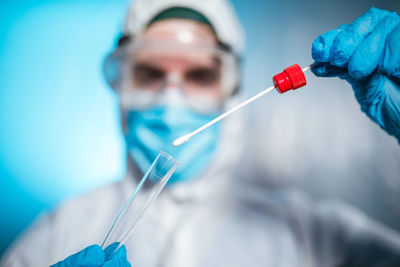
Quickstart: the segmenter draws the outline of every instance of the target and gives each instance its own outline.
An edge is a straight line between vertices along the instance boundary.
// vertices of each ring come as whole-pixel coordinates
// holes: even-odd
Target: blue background
[[[124,149],[120,127],[118,103],[115,95],[104,83],[101,73],[101,61],[113,46],[117,35],[120,31],[129,0],[114,0],[22,1],[0,1],[0,196],[1,226],[0,254],[4,251],[13,239],[42,211],[53,208],[62,201],[124,177]],[[254,128],[249,135],[249,150],[268,174],[273,185],[297,185],[317,198],[328,197],[339,197],[360,208],[370,215],[395,228],[400,229],[400,211],[398,206],[400,187],[400,154],[397,142],[383,132],[360,112],[348,85],[336,79],[318,79],[310,75],[308,88],[304,92],[281,96],[273,95],[267,100],[258,102],[248,109],[248,127]],[[245,94],[249,95],[270,85],[271,75],[294,63],[306,65],[312,62],[310,52],[312,41],[319,35],[344,23],[349,23],[373,5],[400,12],[399,0],[371,1],[296,1],[292,0],[272,1],[235,1],[234,3],[247,33],[247,43],[243,84]],[[273,149],[271,142],[278,138],[286,141]],[[291,164],[283,164],[275,159],[283,157]]]

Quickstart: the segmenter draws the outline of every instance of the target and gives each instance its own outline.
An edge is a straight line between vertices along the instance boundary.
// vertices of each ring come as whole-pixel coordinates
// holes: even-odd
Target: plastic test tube
[[[126,242],[133,232],[137,223],[143,214],[151,204],[157,197],[177,167],[178,163],[173,157],[162,151],[158,155],[145,174],[126,203],[125,204],[111,227],[102,245],[103,249],[114,243],[116,243],[107,254],[107,258],[112,257],[117,250]]]

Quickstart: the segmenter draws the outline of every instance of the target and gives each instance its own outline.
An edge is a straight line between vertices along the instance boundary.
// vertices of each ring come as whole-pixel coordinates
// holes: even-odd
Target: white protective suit
[[[219,147],[212,165],[202,176],[191,181],[175,184],[164,189],[138,224],[133,235],[126,244],[129,261],[136,267],[151,267],[272,266],[276,267],[315,266],[321,267],[340,266],[400,266],[400,235],[369,219],[359,212],[339,202],[314,203],[300,193],[293,190],[270,189],[264,181],[275,177],[267,177],[252,166],[252,159],[246,158],[245,148],[241,146],[240,119],[237,114],[224,122]],[[1,266],[49,266],[94,243],[101,244],[118,213],[142,176],[129,157],[127,176],[123,181],[103,187],[91,193],[66,203],[53,213],[41,217],[8,250],[1,262]],[[149,1],[138,2],[138,7],[131,9],[133,22],[128,19],[125,31],[134,35],[139,33],[149,19],[164,7],[177,2],[184,6],[194,7],[208,16],[216,29],[220,39],[232,45],[235,50],[240,50],[238,28],[234,18],[228,19],[231,13],[219,6],[213,9],[211,3],[220,3],[215,0],[191,1],[177,0]]]
[[[399,234],[371,221],[358,211],[338,202],[314,203],[300,193],[293,190],[273,190],[260,181],[268,178],[250,168],[251,164],[241,157],[244,148],[240,146],[239,119],[237,114],[223,125],[221,142],[213,165],[200,178],[165,188],[138,224],[136,230],[126,244],[129,262],[135,267],[154,267],[169,266],[173,267],[238,266],[272,266],[276,267],[313,266],[400,266],[400,238]],[[23,235],[11,247],[1,262],[1,266],[48,266],[94,243],[101,244],[108,230],[123,204],[129,197],[141,176],[132,162],[128,158],[128,175],[123,181],[103,187],[91,193],[66,203],[53,213],[43,216]]]

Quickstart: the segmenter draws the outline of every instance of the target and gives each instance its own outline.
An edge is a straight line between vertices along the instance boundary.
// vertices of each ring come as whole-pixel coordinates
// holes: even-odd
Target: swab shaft
[[[301,71],[305,72],[309,70],[309,68],[310,70],[313,64],[311,64],[307,66],[301,69],[303,70]]]
[[[228,116],[233,113],[252,102],[276,88],[272,86],[263,91],[248,99],[240,104],[229,110],[224,113],[216,118],[205,124],[189,134],[188,133],[189,138],[197,134],[206,129],[212,125]]]
[[[248,99],[240,104],[227,111],[221,115],[205,124],[194,131],[190,133],[180,137],[176,139],[173,143],[174,146],[178,146],[186,142],[192,137],[197,134],[211,126],[217,122],[221,120],[235,112],[245,106],[271,91],[276,88],[280,88],[279,87],[271,86],[252,97]],[[312,63],[311,65],[305,67],[301,69],[303,73],[310,69],[312,67]],[[296,63],[292,67],[297,65],[297,67],[299,67]]]

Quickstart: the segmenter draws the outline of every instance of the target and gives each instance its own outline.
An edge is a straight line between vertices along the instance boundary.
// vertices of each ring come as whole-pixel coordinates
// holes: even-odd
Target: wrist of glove
[[[362,111],[400,142],[400,16],[394,13],[376,8],[372,8],[351,24],[342,26],[319,36],[314,42],[312,48],[312,55],[315,62],[312,68],[312,72],[319,77],[337,77],[344,79],[350,83],[354,91],[356,99],[360,103]]]
[[[116,266],[125,267],[129,267],[132,265],[127,261],[127,256],[126,249],[124,245],[122,246],[114,253],[115,248],[118,246],[118,243],[113,243],[104,250],[98,245],[94,245],[87,247],[84,249],[51,266],[52,267],[70,267],[91,266],[95,267],[99,266],[106,267],[118,267]]]

